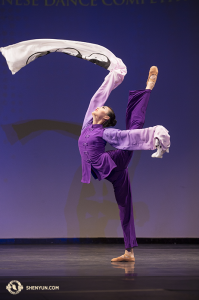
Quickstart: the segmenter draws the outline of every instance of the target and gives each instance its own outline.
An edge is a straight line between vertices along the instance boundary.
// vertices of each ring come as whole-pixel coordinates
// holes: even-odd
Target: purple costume
[[[164,139],[160,138],[165,134],[165,128],[161,126],[157,126],[141,129],[144,124],[146,111],[151,91],[151,90],[130,91],[126,113],[126,130],[122,130],[111,128],[103,128],[102,124],[93,124],[93,119],[91,113],[99,106],[103,106],[110,93],[115,86],[115,83],[124,79],[115,71],[111,71],[106,77],[104,82],[92,98],[86,114],[78,144],[81,156],[82,164],[82,182],[86,183],[90,183],[91,171],[93,176],[99,180],[106,179],[113,184],[114,191],[120,214],[120,218],[124,236],[125,249],[137,246],[134,222],[130,181],[128,171],[128,166],[133,154],[133,150],[151,150],[155,149],[154,141],[157,136],[164,147]],[[105,152],[105,147],[107,141],[113,146],[118,149]]]

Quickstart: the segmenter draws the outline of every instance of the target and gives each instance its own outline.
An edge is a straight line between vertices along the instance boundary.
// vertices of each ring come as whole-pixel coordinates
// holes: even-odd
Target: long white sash
[[[13,75],[20,70],[20,69],[36,59],[37,58],[49,54],[53,52],[59,52],[63,53],[83,59],[89,61],[106,69],[110,71],[115,70],[122,75],[125,76],[127,72],[126,66],[124,64],[121,59],[117,58],[111,51],[104,47],[96,44],[82,42],[76,41],[65,40],[49,39],[37,39],[35,40],[29,40],[21,42],[5,47],[0,48],[0,50],[5,58],[7,62],[9,68]]]

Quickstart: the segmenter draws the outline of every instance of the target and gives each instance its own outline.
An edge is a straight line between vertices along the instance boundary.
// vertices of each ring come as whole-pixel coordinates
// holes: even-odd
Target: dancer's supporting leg
[[[120,218],[124,236],[125,250],[125,254],[117,258],[112,259],[112,261],[135,261],[134,256],[133,247],[139,246],[137,244],[135,230],[133,213],[133,209],[130,180],[128,172],[128,168],[127,168],[133,154],[133,151],[123,150],[113,150],[107,152],[115,162],[117,166],[106,179],[111,182],[112,182],[117,203],[119,208]],[[126,129],[141,129],[144,124],[146,111],[151,91],[154,86],[155,82],[149,86],[147,81],[147,90],[134,91],[130,92],[129,97],[126,114]]]

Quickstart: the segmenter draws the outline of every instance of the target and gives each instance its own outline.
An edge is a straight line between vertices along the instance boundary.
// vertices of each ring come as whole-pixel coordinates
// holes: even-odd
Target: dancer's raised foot
[[[126,253],[116,258],[114,258],[110,261],[113,262],[135,262],[135,259],[134,254],[130,253],[130,252],[128,253],[124,252]]]
[[[149,71],[148,79],[146,85],[146,89],[148,89],[152,90],[154,87],[157,80],[158,70],[159,69],[155,66],[152,66]]]

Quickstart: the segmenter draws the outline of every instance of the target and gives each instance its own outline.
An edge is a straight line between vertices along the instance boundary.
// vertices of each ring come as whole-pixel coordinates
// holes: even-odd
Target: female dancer
[[[112,259],[111,261],[135,261],[133,247],[138,246],[136,238],[133,214],[133,206],[132,202],[130,181],[128,171],[128,165],[133,154],[133,150],[152,150],[156,147],[158,151],[152,157],[162,157],[162,154],[167,150],[170,144],[168,132],[163,126],[156,126],[142,129],[144,124],[146,111],[151,91],[156,83],[158,72],[158,68],[154,66],[150,68],[146,89],[144,90],[130,91],[129,96],[126,113],[126,130],[113,129],[108,127],[116,125],[115,115],[112,109],[107,106],[103,106],[118,79],[117,72],[113,71],[106,77],[104,82],[92,98],[84,120],[80,137],[78,143],[82,161],[82,182],[86,183],[90,183],[90,173],[99,180],[105,179],[113,183],[114,191],[120,214],[120,218],[124,236],[125,249],[125,253],[121,256]],[[106,141],[118,149],[105,152]]]

